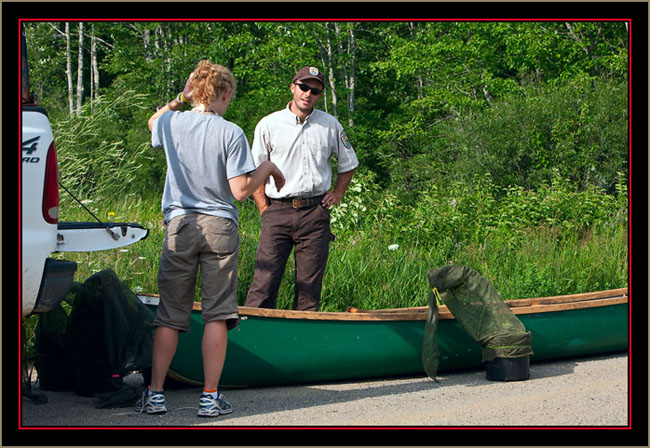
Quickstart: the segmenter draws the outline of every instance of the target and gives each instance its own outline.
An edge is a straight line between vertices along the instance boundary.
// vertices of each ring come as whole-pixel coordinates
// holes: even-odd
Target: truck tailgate
[[[59,222],[57,228],[57,246],[56,250],[62,252],[81,252],[113,249],[129,245],[144,239],[148,236],[148,229],[144,228],[140,225],[135,223],[101,223],[83,222]]]

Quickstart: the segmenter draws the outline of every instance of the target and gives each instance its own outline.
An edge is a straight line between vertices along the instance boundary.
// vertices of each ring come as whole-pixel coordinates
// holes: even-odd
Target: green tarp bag
[[[439,350],[436,336],[439,311],[437,304],[437,300],[433,292],[431,292],[429,298],[429,306],[427,318],[425,322],[425,326],[423,342],[422,359],[424,369],[428,376],[433,379],[436,379],[439,362]]]
[[[440,299],[454,316],[456,320],[471,337],[482,346],[482,362],[488,362],[501,358],[509,359],[526,357],[533,354],[530,333],[503,301],[494,287],[476,271],[466,266],[448,265],[428,271],[428,280],[433,291],[429,299],[429,315],[425,325],[423,348],[423,362],[426,374],[435,379],[438,363],[435,335],[437,327],[437,307],[435,293],[439,294]]]

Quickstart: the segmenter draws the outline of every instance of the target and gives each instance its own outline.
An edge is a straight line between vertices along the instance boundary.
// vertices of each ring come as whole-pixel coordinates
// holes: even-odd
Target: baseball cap
[[[324,88],[325,84],[325,80],[324,75],[318,68],[311,66],[305,66],[298,71],[291,82],[299,81],[303,81],[309,79],[313,79],[319,81]]]

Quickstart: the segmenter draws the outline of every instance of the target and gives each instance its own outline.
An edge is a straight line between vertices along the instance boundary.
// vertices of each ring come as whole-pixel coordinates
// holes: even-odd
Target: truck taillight
[[[54,142],[52,142],[48,150],[46,161],[45,178],[43,196],[42,210],[45,221],[51,224],[57,224],[58,220],[59,193],[58,186],[58,173],[56,152]]]

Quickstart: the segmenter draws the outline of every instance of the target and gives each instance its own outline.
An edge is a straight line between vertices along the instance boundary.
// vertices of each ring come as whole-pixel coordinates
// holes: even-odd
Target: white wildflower
[[[389,251],[395,251],[399,249],[399,245],[397,244],[391,244],[393,245],[389,245],[388,248]]]

